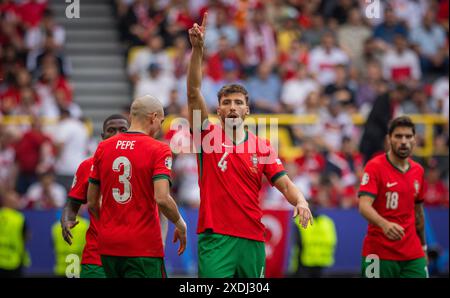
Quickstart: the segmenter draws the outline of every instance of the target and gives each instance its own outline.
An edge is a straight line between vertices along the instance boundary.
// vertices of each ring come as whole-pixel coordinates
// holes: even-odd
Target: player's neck
[[[409,167],[409,165],[408,158],[400,158],[398,157],[390,150],[387,154],[390,161],[394,166],[398,168],[402,171],[405,172]]]
[[[131,124],[128,130],[128,132],[138,132],[143,133],[147,135],[150,135],[150,130],[144,128],[139,125],[135,125]]]

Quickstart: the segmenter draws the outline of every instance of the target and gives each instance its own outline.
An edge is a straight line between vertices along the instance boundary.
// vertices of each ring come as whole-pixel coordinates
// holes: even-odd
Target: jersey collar
[[[403,174],[407,173],[410,169],[411,168],[411,164],[410,163],[408,159],[408,168],[404,171],[403,171],[395,165],[392,162],[389,158],[389,156],[387,152],[385,155],[387,160],[395,169]]]

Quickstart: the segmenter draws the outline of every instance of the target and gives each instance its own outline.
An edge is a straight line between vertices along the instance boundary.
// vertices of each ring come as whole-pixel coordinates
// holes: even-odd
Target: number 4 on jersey
[[[218,164],[218,167],[222,170],[220,171],[225,172],[227,168],[227,161],[225,160],[226,158],[229,154],[229,152],[225,152],[221,159],[220,160]]]

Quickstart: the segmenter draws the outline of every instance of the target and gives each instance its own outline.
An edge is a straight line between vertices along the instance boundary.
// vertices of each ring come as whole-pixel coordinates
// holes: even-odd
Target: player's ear
[[[104,141],[105,137],[105,136],[103,132],[101,133],[101,137]]]

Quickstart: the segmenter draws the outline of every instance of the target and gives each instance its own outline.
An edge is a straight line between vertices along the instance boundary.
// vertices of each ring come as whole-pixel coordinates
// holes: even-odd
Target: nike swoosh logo
[[[222,146],[226,148],[232,148],[234,147],[230,145],[226,145],[225,143],[222,143]]]
[[[393,187],[394,186],[398,184],[397,182],[392,182],[394,183],[388,183],[386,184],[387,188]]]

